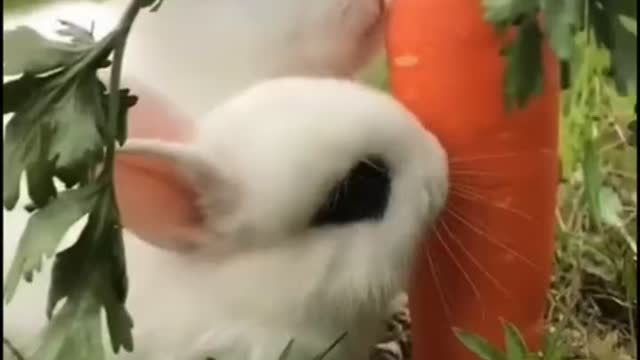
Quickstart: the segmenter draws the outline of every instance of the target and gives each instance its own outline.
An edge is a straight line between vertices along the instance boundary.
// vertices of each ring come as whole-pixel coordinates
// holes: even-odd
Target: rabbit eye
[[[327,225],[337,225],[366,220],[378,220],[384,216],[388,203],[391,187],[391,177],[389,167],[379,156],[369,156],[356,164],[345,177],[336,183],[321,206],[314,215],[311,222],[312,227]]]

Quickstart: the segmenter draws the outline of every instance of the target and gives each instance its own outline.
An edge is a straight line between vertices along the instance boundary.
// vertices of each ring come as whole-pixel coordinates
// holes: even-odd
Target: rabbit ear
[[[192,151],[188,145],[167,142],[160,140],[131,140],[117,152],[115,164],[115,186],[117,202],[119,207],[123,226],[154,246],[177,250],[193,250],[203,244],[206,238],[205,214],[199,205],[202,192],[211,186],[215,186],[216,176],[212,166]]]

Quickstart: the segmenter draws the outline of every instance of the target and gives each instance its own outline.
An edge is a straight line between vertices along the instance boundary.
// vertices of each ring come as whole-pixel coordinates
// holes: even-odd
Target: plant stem
[[[117,28],[114,32],[115,36],[113,61],[110,76],[108,108],[108,124],[107,126],[109,134],[110,142],[107,147],[107,163],[105,171],[110,172],[112,168],[115,149],[116,128],[118,123],[118,117],[120,106],[120,99],[119,92],[124,56],[128,35],[135,20],[140,10],[144,5],[142,0],[132,0],[126,10]]]

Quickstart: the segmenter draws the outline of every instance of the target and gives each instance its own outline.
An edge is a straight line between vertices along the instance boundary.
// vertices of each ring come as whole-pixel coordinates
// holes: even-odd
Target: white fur
[[[362,65],[380,45],[381,25],[380,0],[186,0],[172,1],[166,0],[158,14],[141,13],[134,26],[127,49],[125,67],[126,79],[133,79],[163,95],[188,115],[205,119],[202,115],[213,106],[220,103],[259,80],[286,75],[349,76]],[[5,27],[26,23],[49,35],[57,27],[56,19],[65,19],[87,26],[94,22],[96,36],[101,37],[115,25],[126,1],[116,0],[106,4],[80,3],[56,5],[34,14],[6,19]],[[4,323],[4,329],[16,335],[14,341],[21,347],[26,346],[44,320],[45,289],[49,281],[47,267],[42,276],[37,276],[33,285],[21,285],[16,299],[11,306]],[[155,304],[143,296],[146,292],[133,290],[131,305],[138,312],[136,306],[149,309],[149,314],[155,314],[154,305],[162,312],[177,312],[160,328],[178,326],[177,331],[166,331],[167,340],[160,339],[158,329],[148,326],[155,335],[150,337],[146,347],[157,352],[152,358],[138,352],[138,357],[160,359],[161,344],[174,351],[174,338],[195,340],[181,334],[176,318],[183,327],[190,327],[190,317],[181,318],[179,311],[172,307],[167,311],[161,303]],[[5,276],[27,216],[20,208],[27,202],[24,196],[14,212],[3,211],[4,263]],[[135,277],[155,276],[165,265],[153,265],[145,251],[153,253],[144,243],[128,242],[128,261],[141,269]],[[171,276],[179,281],[165,289],[167,298],[180,302],[179,284],[190,290],[184,297],[193,296],[190,268],[186,266],[183,280],[179,271]],[[264,217],[256,223],[266,230],[275,231],[267,216],[269,211],[255,206],[254,215]],[[246,326],[238,325],[237,329],[229,328],[225,335],[233,338],[235,333],[252,338]],[[296,180],[313,185],[314,177],[306,176]],[[279,347],[265,340],[269,351],[279,351]],[[77,230],[66,236],[66,244],[76,238]],[[255,170],[263,166],[268,171],[270,162],[262,161]],[[322,323],[324,313],[319,308],[317,324]],[[136,338],[143,348],[146,337],[141,335]],[[294,254],[281,254],[283,258],[299,258]],[[301,137],[300,142],[289,146],[307,146]],[[283,178],[274,171],[274,182]],[[257,293],[266,299],[270,291]],[[262,191],[258,182],[252,191]],[[220,333],[213,337],[224,343]],[[251,332],[260,332],[253,323]],[[370,35],[362,35],[373,25]],[[137,246],[141,248],[143,256],[138,256]],[[167,352],[167,358],[173,359],[174,354]],[[258,341],[253,341],[253,348],[258,348]],[[264,236],[265,244],[272,239]],[[137,327],[137,334],[145,332]],[[323,335],[318,342],[326,342]],[[302,283],[294,281],[296,288]],[[294,209],[282,209],[293,213]],[[270,324],[267,331],[272,334]]]
[[[122,359],[204,359],[205,355],[222,360],[274,360],[292,336],[296,338],[291,359],[305,359],[317,354],[344,331],[350,333],[329,359],[364,360],[380,333],[387,313],[387,306],[406,281],[414,252],[423,232],[443,206],[447,192],[447,163],[445,153],[436,139],[422,128],[410,113],[390,97],[347,81],[294,78],[268,81],[251,88],[207,115],[199,131],[200,137],[191,144],[176,146],[153,140],[133,140],[123,151],[153,154],[171,158],[188,173],[201,173],[201,166],[208,167],[208,171],[223,173],[227,183],[238,190],[237,207],[225,215],[208,221],[212,244],[224,243],[238,251],[224,255],[203,250],[189,255],[163,250],[133,239],[126,241],[131,290],[127,305],[135,320],[136,354],[123,354]],[[371,153],[383,155],[393,171],[392,191],[387,211],[382,220],[315,229],[303,227],[332,184],[362,157]],[[5,308],[5,333],[9,337],[35,325],[24,323],[29,314],[44,308],[44,291],[37,296],[34,289],[23,285],[9,308]],[[201,193],[203,204],[215,203],[223,186]],[[47,278],[49,269],[38,280]]]

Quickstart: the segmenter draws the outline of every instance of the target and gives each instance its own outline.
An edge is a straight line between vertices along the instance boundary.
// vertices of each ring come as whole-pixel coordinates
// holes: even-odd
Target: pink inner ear
[[[197,195],[188,183],[171,166],[167,166],[166,161],[146,158],[141,155],[117,155],[115,170],[115,183],[117,200],[120,210],[123,226],[133,232],[139,237],[153,245],[165,248],[186,250],[192,249],[198,245],[204,232],[204,224],[203,215],[196,205]]]
[[[144,156],[119,154],[116,158],[115,171],[115,183],[117,200],[120,210],[123,226],[151,244],[164,248],[187,250],[194,248],[201,240],[203,233],[203,215],[196,206],[196,193],[169,161]],[[193,122],[179,115],[159,96],[139,86],[132,91],[140,96],[138,103],[129,110],[128,139],[151,138],[176,142],[187,142],[193,137],[194,131]]]

